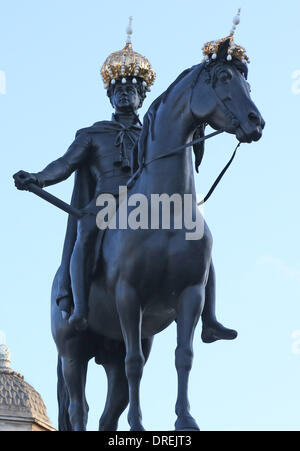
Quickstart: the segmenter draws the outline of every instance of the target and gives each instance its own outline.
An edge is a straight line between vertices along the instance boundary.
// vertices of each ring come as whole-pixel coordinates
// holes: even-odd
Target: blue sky
[[[64,153],[74,137],[76,130],[100,120],[109,119],[112,111],[98,72],[108,54],[123,47],[128,16],[134,15],[133,48],[147,56],[156,70],[157,80],[141,111],[141,118],[153,100],[165,90],[181,71],[201,61],[202,43],[228,35],[237,8],[242,6],[242,19],[236,34],[236,41],[245,47],[251,60],[249,75],[253,99],[266,120],[264,135],[258,143],[242,145],[230,171],[205,208],[205,216],[214,237],[213,256],[217,274],[217,308],[219,320],[240,332],[236,342],[205,345],[200,341],[201,327],[197,329],[194,343],[195,357],[190,386],[192,411],[202,430],[300,430],[299,407],[300,348],[296,339],[300,326],[299,172],[300,162],[299,147],[300,67],[299,46],[300,4],[296,0],[274,3],[251,0],[215,0],[212,9],[208,3],[192,0],[169,0],[144,3],[133,1],[108,3],[94,0],[10,0],[0,0],[0,86],[1,208],[1,274],[0,329],[5,332],[12,357],[12,364],[43,396],[52,424],[57,426],[56,383],[56,349],[50,333],[50,292],[52,280],[60,261],[67,218],[65,214],[29,193],[16,191],[11,176],[20,169],[36,172]],[[155,338],[153,350],[145,370],[142,385],[142,406],[145,428],[151,430],[171,430],[175,419],[176,375],[174,364],[176,328],[172,326]],[[198,192],[205,192],[228,159],[236,143],[234,136],[222,135],[208,141],[204,161],[196,178]],[[106,382],[103,369],[90,362],[86,395],[90,406],[88,430],[96,430],[104,405]],[[51,192],[68,202],[71,194],[73,178],[50,188]],[[126,414],[120,420],[120,430],[128,430]],[[6,80],[5,95],[3,91],[4,74]]]

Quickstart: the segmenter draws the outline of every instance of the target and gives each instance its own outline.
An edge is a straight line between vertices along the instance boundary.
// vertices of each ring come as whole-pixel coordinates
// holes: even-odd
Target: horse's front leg
[[[175,430],[199,430],[197,423],[190,414],[190,407],[188,397],[188,381],[190,372],[192,367],[193,355],[193,342],[194,332],[203,308],[205,297],[205,289],[203,285],[197,285],[185,289],[180,298],[177,313],[177,346],[175,356],[175,362],[178,378],[178,393],[176,407],[177,420],[175,426]]]
[[[126,348],[125,368],[126,376],[128,381],[129,395],[129,403],[128,422],[132,431],[139,431],[144,430],[142,423],[142,416],[140,406],[140,383],[145,362],[145,358],[142,350],[141,335],[142,314],[140,302],[138,300],[135,289],[124,281],[118,283],[116,294],[116,301],[124,340]]]
[[[99,426],[99,430],[104,431],[113,431],[117,430],[118,421],[120,416],[127,406],[129,401],[128,388],[128,383],[125,371],[125,353],[121,352],[115,356],[113,363],[103,365],[107,374],[108,382],[108,390],[105,408],[100,420]],[[144,356],[146,362],[149,356],[153,340],[152,338],[142,340],[142,347]]]

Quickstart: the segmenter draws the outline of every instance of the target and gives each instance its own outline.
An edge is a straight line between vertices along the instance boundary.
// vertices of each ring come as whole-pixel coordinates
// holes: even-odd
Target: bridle
[[[137,170],[132,176],[127,183],[127,188],[130,189],[134,184],[136,180],[140,175],[145,167],[158,160],[173,156],[180,152],[182,150],[184,150],[196,144],[200,144],[206,140],[225,132],[226,131],[222,129],[202,137],[189,142],[176,148],[166,152],[162,154],[147,161],[142,162]],[[241,142],[239,142],[234,151],[230,159],[218,176],[210,189],[204,199],[197,204],[199,206],[204,204],[211,196],[219,183],[231,165],[236,155],[237,151],[241,144]],[[224,110],[225,114],[231,118],[231,120],[236,122],[237,126],[241,126],[239,122],[222,99],[220,99],[216,92],[215,93]],[[203,66],[198,74],[197,79],[198,79],[203,69]],[[213,83],[211,88],[215,91]]]
[[[143,169],[148,166],[152,163],[161,159],[173,156],[180,152],[180,151],[192,146],[196,144],[199,144],[204,141],[224,132],[224,130],[219,130],[203,137],[189,142],[185,144],[170,151],[160,155],[148,161],[144,161],[130,179],[127,183],[127,188],[130,189],[134,184],[136,180],[140,175]],[[241,142],[239,142],[234,151],[230,159],[226,165],[218,176],[207,194],[202,201],[199,202],[198,205],[199,206],[205,203],[211,196],[219,183],[231,165],[236,155],[237,151],[241,144]]]

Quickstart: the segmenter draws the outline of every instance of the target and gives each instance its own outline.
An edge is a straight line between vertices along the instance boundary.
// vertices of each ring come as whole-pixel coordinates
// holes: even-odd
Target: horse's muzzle
[[[251,111],[248,116],[247,120],[245,124],[240,124],[236,132],[237,139],[241,142],[245,142],[250,143],[254,141],[258,141],[262,136],[263,130],[265,126],[265,122],[262,117],[258,112]]]
[[[256,142],[262,137],[262,126],[258,126],[254,128],[255,129],[244,131],[240,126],[236,131],[236,136],[239,141],[243,143],[247,143]]]

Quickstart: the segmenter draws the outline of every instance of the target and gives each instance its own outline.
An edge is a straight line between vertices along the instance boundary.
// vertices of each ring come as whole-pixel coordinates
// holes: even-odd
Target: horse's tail
[[[58,416],[58,423],[59,431],[72,431],[72,427],[70,422],[68,410],[69,406],[69,396],[68,392],[63,375],[62,368],[62,363],[60,355],[58,355],[57,374],[57,393],[59,413]]]

